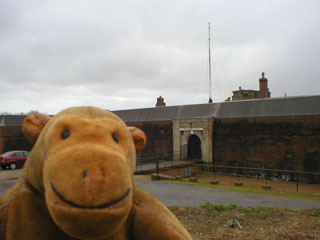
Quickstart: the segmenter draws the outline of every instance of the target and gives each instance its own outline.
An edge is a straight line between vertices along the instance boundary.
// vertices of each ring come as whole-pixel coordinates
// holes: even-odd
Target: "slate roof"
[[[117,115],[126,122],[132,122],[155,121],[164,121],[180,119],[193,118],[208,118],[215,117],[219,109],[220,104],[218,103],[216,104],[205,104],[189,105],[175,106],[165,107],[149,108],[128,110],[112,111]]]
[[[185,119],[210,118],[234,118],[257,117],[293,116],[297,116],[320,115],[320,95],[315,96],[287,97],[280,98],[258,99],[225,102],[219,103],[174,106],[162,107],[112,111],[114,113],[126,122],[167,121]],[[0,126],[21,126],[25,115],[0,115]]]
[[[0,126],[21,126],[23,121],[26,116],[27,115],[0,115]]]
[[[112,111],[126,122],[162,121],[183,119],[206,118],[234,118],[257,117],[291,116],[316,115],[320,115],[320,95],[318,96],[284,97],[282,98],[256,99],[206,104],[187,105],[166,107],[150,108],[126,110]]]
[[[222,103],[219,113],[216,117],[219,118],[232,118],[255,117],[263,117],[286,116],[293,116],[316,115],[320,115],[320,95],[316,96],[287,97],[277,98],[261,99],[238,101],[226,102]]]

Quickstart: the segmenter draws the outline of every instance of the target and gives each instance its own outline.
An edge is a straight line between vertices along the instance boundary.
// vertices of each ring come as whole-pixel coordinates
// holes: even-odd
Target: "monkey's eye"
[[[61,133],[61,138],[64,139],[68,138],[70,135],[70,130],[68,129],[64,129]]]
[[[116,133],[112,133],[112,137],[115,142],[118,143],[119,142],[118,135],[117,137]]]

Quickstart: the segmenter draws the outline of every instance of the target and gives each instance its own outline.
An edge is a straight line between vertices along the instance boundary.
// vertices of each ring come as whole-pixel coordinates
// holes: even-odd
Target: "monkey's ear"
[[[146,136],[144,132],[140,129],[132,126],[129,126],[128,129],[130,132],[135,145],[136,153],[138,153],[142,151],[145,147],[147,142],[146,140]]]
[[[32,143],[36,142],[37,139],[42,130],[46,124],[51,118],[50,116],[43,114],[30,114],[24,119],[22,127],[24,134],[28,140]]]

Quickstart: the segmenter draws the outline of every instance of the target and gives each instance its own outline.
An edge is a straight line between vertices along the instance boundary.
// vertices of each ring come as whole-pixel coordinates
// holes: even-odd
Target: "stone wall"
[[[198,136],[201,142],[202,159],[198,159],[204,162],[212,162],[212,147],[213,125],[213,119],[187,119],[183,120],[173,120],[173,140],[174,160],[188,160],[188,140],[190,136],[194,134]]]
[[[213,149],[213,163],[219,165],[231,165],[272,168],[293,170],[310,171],[320,171],[320,116],[296,116],[292,117],[273,117],[226,119],[216,119],[214,124]]]

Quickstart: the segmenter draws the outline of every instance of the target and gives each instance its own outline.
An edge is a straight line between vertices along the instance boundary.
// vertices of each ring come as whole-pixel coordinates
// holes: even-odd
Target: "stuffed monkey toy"
[[[95,240],[187,240],[192,239],[183,226],[169,210],[150,195],[136,186],[133,175],[137,152],[141,151],[146,145],[146,136],[140,129],[133,127],[127,127],[123,121],[110,112],[95,107],[77,107],[67,109],[52,117],[42,114],[32,114],[26,117],[23,123],[23,130],[27,138],[35,144],[16,184],[0,197],[0,240],[68,240],[72,239]]]

